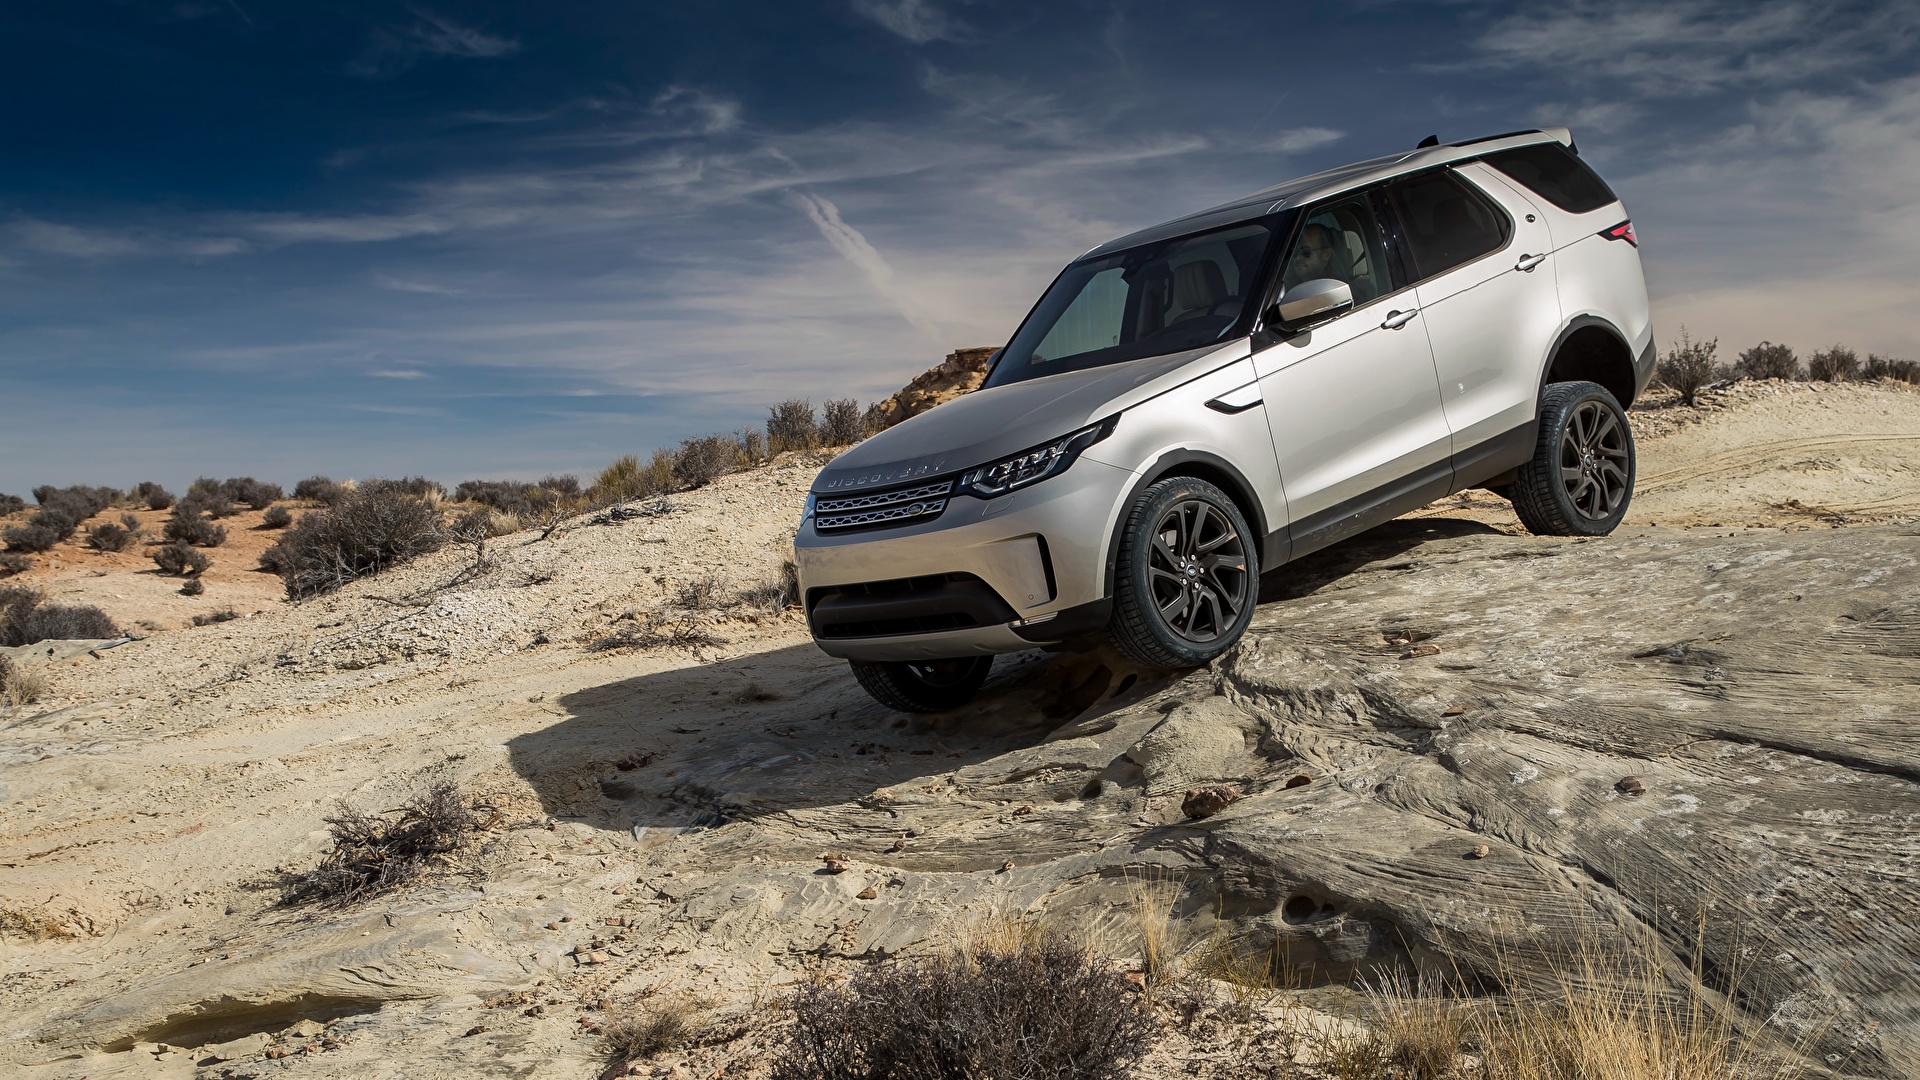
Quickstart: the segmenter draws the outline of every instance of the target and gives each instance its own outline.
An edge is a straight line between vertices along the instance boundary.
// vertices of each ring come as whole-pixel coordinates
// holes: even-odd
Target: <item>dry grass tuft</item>
[[[883,961],[857,972],[842,985],[817,980],[802,987],[788,1002],[796,1022],[772,1062],[772,1080],[945,1080],[956,1077],[1056,1078],[1060,1080],[1118,1080],[1149,1046],[1156,1026],[1144,999],[1082,945],[1061,935],[1029,924],[1010,933],[982,936],[949,952],[922,959]]]
[[[671,996],[615,1007],[613,1018],[601,1024],[599,1029],[604,1048],[615,1060],[630,1062],[684,1047],[697,1039],[704,1027],[702,1004],[688,996]]]
[[[46,684],[43,676],[36,672],[25,671],[6,656],[0,654],[0,706],[17,707],[34,703],[44,696]]]
[[[717,647],[727,644],[727,639],[717,636],[705,628],[696,617],[690,614],[673,617],[660,613],[643,619],[625,621],[607,634],[590,642],[587,649],[596,652],[656,648],[665,646],[688,647]]]
[[[80,936],[67,925],[44,913],[9,907],[0,907],[0,939],[12,937],[36,940],[53,939],[70,939]]]
[[[710,576],[683,582],[677,587],[671,600],[673,606],[691,611],[717,610],[725,606],[722,596],[722,585],[718,576]]]
[[[491,825],[491,808],[470,797],[449,781],[441,781],[391,814],[399,814],[393,821],[382,815],[365,813],[343,802],[336,814],[325,819],[333,838],[333,846],[316,869],[280,874],[281,903],[286,906],[310,903],[340,908],[409,884],[469,845],[479,832]]]

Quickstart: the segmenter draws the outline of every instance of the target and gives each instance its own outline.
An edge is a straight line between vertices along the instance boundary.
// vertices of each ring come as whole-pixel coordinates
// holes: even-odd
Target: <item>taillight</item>
[[[1632,221],[1628,221],[1602,231],[1599,235],[1610,240],[1625,240],[1637,248],[1638,244]]]

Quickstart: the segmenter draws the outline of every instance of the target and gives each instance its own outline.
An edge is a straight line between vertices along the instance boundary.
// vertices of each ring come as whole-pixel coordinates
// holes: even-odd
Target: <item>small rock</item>
[[[476,1025],[465,1032],[463,1037],[470,1037],[485,1033],[488,1029],[484,1026]]]
[[[627,921],[624,916],[609,916],[603,918],[603,924],[609,926],[620,927],[624,927]]]
[[[822,859],[826,873],[838,875],[852,869],[852,864],[840,857],[829,855],[822,855]]]
[[[1284,789],[1293,789],[1311,784],[1312,776],[1302,773],[1295,775],[1287,780],[1283,786]]]
[[[1001,865],[1000,872],[1002,873],[1011,872],[1014,868],[1014,864],[1012,860],[1007,860]]]
[[[1616,782],[1615,787],[1621,794],[1632,796],[1644,795],[1647,789],[1645,782],[1639,777],[1635,775],[1628,775]]]
[[[1456,706],[1443,711],[1441,715],[1444,717],[1453,717],[1463,715],[1467,710],[1463,707]]]
[[[1124,974],[1124,978],[1128,985],[1129,989],[1136,991],[1142,991],[1146,989],[1147,980],[1145,974],[1138,972],[1128,972]]]
[[[896,839],[887,850],[887,853],[897,853],[903,851],[905,847],[905,843],[904,839]]]
[[[1203,819],[1219,813],[1241,797],[1241,791],[1230,785],[1214,785],[1186,792],[1180,808],[1188,819]]]
[[[545,925],[545,929],[552,931],[556,931],[560,929],[560,924],[557,922],[550,922]]]
[[[1438,646],[1430,644],[1417,644],[1408,649],[1400,658],[1409,659],[1425,657],[1439,654],[1442,650]]]
[[[319,1034],[325,1030],[324,1025],[311,1019],[303,1019],[280,1033],[285,1036],[300,1037],[310,1037]]]
[[[862,900],[873,900],[877,898],[877,890],[871,884],[856,894],[856,898]]]
[[[544,1005],[534,1005],[524,1010],[522,1015],[529,1017],[540,1017],[545,1015],[546,1010]]]
[[[588,964],[600,964],[608,962],[610,958],[607,953],[600,951],[590,951],[581,962]]]
[[[265,1050],[269,1041],[269,1036],[263,1033],[256,1033],[227,1042],[205,1047],[204,1052],[217,1061],[231,1061],[257,1054]]]
[[[1035,807],[1029,804],[1020,807],[1013,811],[1013,816],[1022,816],[1029,815],[1035,812]]]
[[[1489,856],[1491,852],[1489,846],[1485,844],[1476,844],[1468,854],[1468,857],[1474,859],[1483,859]]]

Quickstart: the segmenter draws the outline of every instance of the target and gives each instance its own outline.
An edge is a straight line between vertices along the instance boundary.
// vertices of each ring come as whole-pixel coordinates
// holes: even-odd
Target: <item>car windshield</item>
[[[1191,349],[1225,339],[1247,315],[1280,223],[1271,218],[1161,241],[1072,263],[1052,285],[1014,336],[986,382],[990,386]]]

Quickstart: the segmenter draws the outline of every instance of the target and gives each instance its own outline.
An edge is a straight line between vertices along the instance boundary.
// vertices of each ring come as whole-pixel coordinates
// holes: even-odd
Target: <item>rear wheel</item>
[[[1590,381],[1551,383],[1542,394],[1535,455],[1519,468],[1511,498],[1517,515],[1528,530],[1538,535],[1597,536],[1612,532],[1624,517],[1630,501],[1635,477],[1635,448],[1625,412],[1609,391]]]
[[[896,710],[911,712],[935,712],[959,707],[972,699],[987,679],[994,661],[991,655],[946,659],[903,661],[849,661],[852,672],[863,688],[880,703]]]
[[[1174,477],[1151,486],[1136,499],[1121,535],[1116,564],[1114,607],[1108,635],[1119,649],[1144,666],[1164,668],[1196,667],[1223,653],[1240,638],[1252,618],[1258,591],[1258,545],[1237,505],[1218,486],[1192,477]]]

